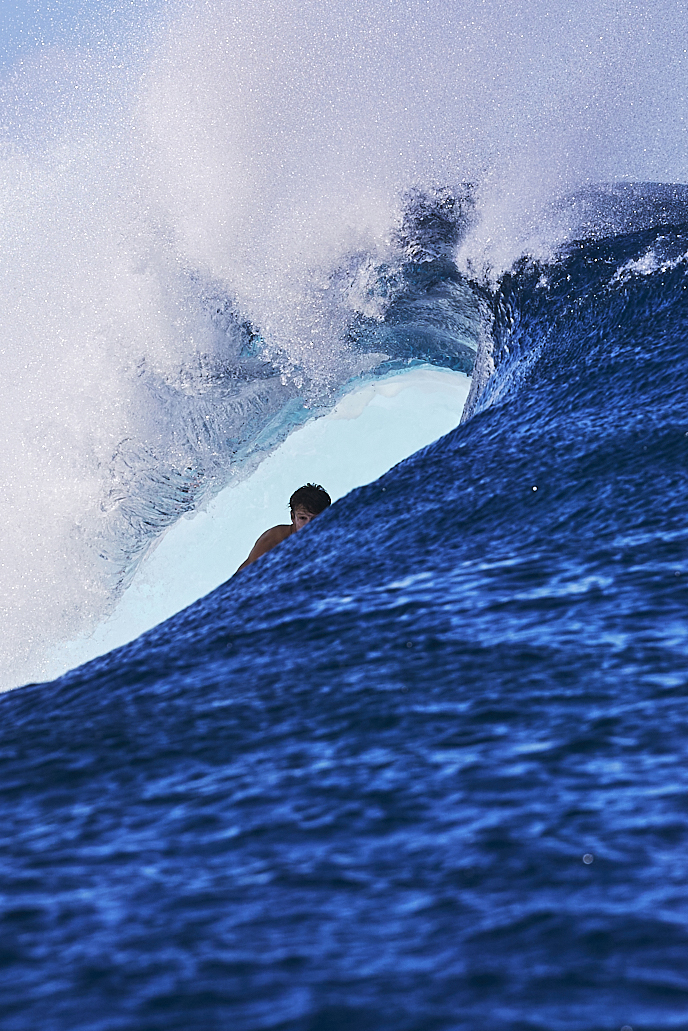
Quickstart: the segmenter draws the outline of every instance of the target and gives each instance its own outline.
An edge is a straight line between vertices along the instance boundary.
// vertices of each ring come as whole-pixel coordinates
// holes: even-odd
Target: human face
[[[300,530],[302,528],[315,518],[315,515],[300,505],[295,507],[292,513],[292,524],[294,529],[293,532]]]

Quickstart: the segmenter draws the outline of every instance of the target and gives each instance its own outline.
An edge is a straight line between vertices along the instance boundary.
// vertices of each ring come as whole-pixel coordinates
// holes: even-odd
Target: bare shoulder
[[[269,551],[290,536],[293,531],[292,524],[280,524],[267,530],[258,538],[245,562],[241,564],[237,572],[256,561],[260,557]]]
[[[293,529],[291,524],[279,524],[265,531],[258,539],[256,545],[266,544],[269,549],[284,540],[291,535]]]

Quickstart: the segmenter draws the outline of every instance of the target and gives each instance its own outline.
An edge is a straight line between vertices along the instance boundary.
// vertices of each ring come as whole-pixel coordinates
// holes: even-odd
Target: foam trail
[[[356,325],[384,325],[405,251],[400,235],[408,192],[476,181],[479,219],[460,245],[465,267],[508,264],[530,236],[537,211],[557,194],[596,179],[688,179],[680,83],[685,79],[686,12],[670,0],[639,13],[633,4],[577,5],[552,12],[543,2],[521,9],[494,1],[476,5],[372,0],[364,6],[324,10],[320,3],[251,1],[170,4],[156,23],[134,26],[111,46],[97,33],[28,55],[5,72],[2,86],[0,384],[3,419],[0,476],[7,504],[1,549],[3,638],[0,662],[11,682],[34,678],[52,644],[82,634],[108,613],[155,536],[233,479],[246,474],[300,420],[335,403],[342,392],[380,364],[379,347],[354,347]]]

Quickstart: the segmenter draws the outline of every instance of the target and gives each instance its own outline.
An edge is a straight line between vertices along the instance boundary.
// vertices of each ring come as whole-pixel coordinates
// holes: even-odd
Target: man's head
[[[300,529],[331,505],[331,499],[327,492],[319,485],[308,483],[294,492],[290,499],[291,522],[296,530]]]

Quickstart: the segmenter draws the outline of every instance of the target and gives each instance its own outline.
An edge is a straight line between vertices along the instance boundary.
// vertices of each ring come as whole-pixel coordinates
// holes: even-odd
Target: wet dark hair
[[[292,495],[289,502],[291,512],[293,513],[296,507],[302,507],[314,516],[319,514],[331,505],[331,499],[329,495],[322,486],[312,483],[308,483],[295,491]]]

